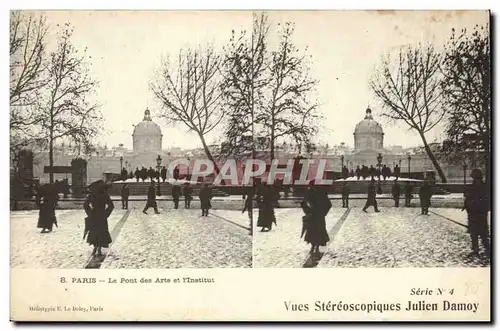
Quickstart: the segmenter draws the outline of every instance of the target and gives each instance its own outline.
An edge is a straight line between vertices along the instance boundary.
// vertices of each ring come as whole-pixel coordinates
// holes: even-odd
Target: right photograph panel
[[[246,206],[253,204],[253,212],[249,214],[253,225],[253,268],[379,268],[490,267],[490,233],[491,125],[490,24],[488,11],[447,12],[443,11],[270,11],[255,13],[251,48],[253,157],[255,166],[252,170],[252,200],[247,196]]]

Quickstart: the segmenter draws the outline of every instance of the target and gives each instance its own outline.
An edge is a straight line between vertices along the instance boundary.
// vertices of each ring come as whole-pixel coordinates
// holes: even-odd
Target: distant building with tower
[[[87,182],[89,183],[96,180],[105,179],[105,174],[120,174],[120,165],[129,172],[134,172],[137,167],[151,167],[156,170],[158,154],[160,156],[162,165],[167,165],[176,157],[168,151],[162,150],[162,145],[163,135],[160,126],[152,120],[150,109],[145,109],[142,121],[135,125],[132,134],[132,143],[133,149],[127,149],[121,143],[119,146],[108,148],[107,146],[96,149],[87,155],[82,155],[78,156],[74,151],[67,147],[63,146],[58,146],[54,152],[54,165],[70,165],[74,158],[79,157],[87,160]],[[44,172],[44,167],[49,164],[48,152],[44,151],[35,151],[33,175],[39,178],[41,183],[49,182],[49,174]],[[60,180],[68,177],[71,184],[71,178],[65,174],[55,174],[55,179]],[[186,170],[180,165],[181,172]]]
[[[157,160],[160,155],[162,166],[167,166],[175,159],[188,157],[192,159],[206,157],[202,149],[186,151],[182,151],[174,146],[164,150],[162,144],[163,134],[159,125],[153,121],[150,111],[146,109],[140,122],[134,128],[132,135],[132,149],[125,148],[123,144],[113,148],[104,147],[98,148],[86,155],[78,155],[74,150],[64,146],[56,147],[54,153],[54,166],[70,166],[74,158],[80,158],[86,160],[86,183],[106,178],[106,174],[120,174],[120,165],[129,172],[134,172],[136,168],[143,167],[157,169]],[[427,172],[435,172],[434,167],[423,148],[404,149],[400,146],[384,147],[384,140],[385,134],[382,126],[374,117],[372,109],[367,108],[364,117],[353,129],[354,147],[350,147],[344,143],[320,146],[306,155],[302,149],[301,155],[308,158],[327,159],[325,169],[330,175],[340,172],[342,165],[346,165],[350,169],[354,170],[358,166],[377,166],[379,154],[381,158],[381,165],[386,165],[392,169],[398,164],[401,169],[401,173],[404,178],[410,172],[412,177],[420,178]],[[48,166],[49,160],[48,152],[33,150],[33,176],[39,179],[41,183],[49,183],[49,174],[44,172],[44,167]],[[275,156],[285,168],[288,160],[296,158],[301,149],[290,143],[284,143],[276,147]],[[443,170],[449,182],[463,183],[463,168],[459,165],[450,165],[440,161]],[[54,179],[59,181],[66,178],[71,182],[71,174],[55,174]],[[269,151],[256,151],[256,158],[268,158]],[[189,169],[181,164],[179,168],[181,174],[189,173]],[[311,165],[311,173],[315,173],[315,167]],[[247,154],[243,159],[251,157]],[[430,146],[434,148],[441,148],[438,146]]]

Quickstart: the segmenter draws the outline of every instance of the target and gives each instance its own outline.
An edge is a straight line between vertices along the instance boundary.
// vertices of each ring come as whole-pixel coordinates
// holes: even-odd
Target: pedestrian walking
[[[185,209],[190,209],[190,205],[192,198],[193,189],[192,188],[188,182],[186,182],[184,188],[183,193],[185,201]]]
[[[396,178],[397,180],[400,176],[401,172],[401,170],[398,164],[396,164],[394,168],[394,172],[393,170],[394,175]]]
[[[369,177],[370,175],[371,179],[374,179],[377,175],[377,168],[376,170],[372,164],[369,169]]]
[[[358,181],[360,179],[361,173],[362,172],[359,165],[358,165],[355,171],[355,173]]]
[[[349,200],[350,188],[348,184],[346,183],[344,183],[342,189],[342,207],[345,208],[349,208]]]
[[[405,190],[405,207],[410,207],[411,200],[413,197],[413,189],[410,183],[406,183]]]
[[[101,180],[91,184],[89,188],[90,192],[84,203],[84,209],[87,216],[85,223],[84,240],[87,236],[87,243],[94,246],[92,253],[92,255],[102,256],[102,252],[101,248],[108,248],[112,240],[108,227],[108,219],[114,209],[114,205],[107,191],[108,185]]]
[[[274,212],[274,202],[275,198],[273,193],[268,185],[260,185],[260,191],[258,197],[258,203],[259,213],[257,222],[257,226],[261,228],[261,232],[266,232],[272,230],[272,223],[276,224],[276,220]]]
[[[211,207],[211,200],[213,196],[212,194],[212,190],[208,185],[208,183],[205,183],[203,188],[200,190],[199,197],[200,201],[200,205],[202,212],[202,216],[208,216],[209,210]]]
[[[138,167],[137,167],[134,173],[135,177],[137,182],[139,182],[139,180],[141,176],[141,172]]]
[[[172,188],[172,196],[174,204],[174,209],[178,209],[179,205],[179,201],[181,194],[181,189],[179,185],[175,185],[175,183]]]
[[[42,228],[41,233],[47,233],[52,231],[54,223],[57,227],[57,220],[55,215],[55,211],[58,199],[57,188],[52,184],[46,184],[39,187],[37,191],[36,203],[39,208],[39,217],[37,225],[37,228]]]
[[[398,183],[396,179],[392,187],[392,197],[395,203],[395,207],[398,208],[399,206],[399,202],[401,191],[400,185]]]
[[[150,208],[154,208],[155,214],[159,214],[156,198],[155,184],[155,180],[151,180],[151,183],[148,189],[147,198],[147,202],[145,208],[144,208],[142,213],[147,214],[147,210]]]
[[[127,172],[126,168],[122,168],[121,173],[120,172],[121,179],[122,181],[126,181],[128,176],[128,172]]]
[[[388,167],[384,164],[382,168],[382,169],[381,173],[384,181],[390,176],[390,171],[389,167]]]
[[[250,234],[252,234],[253,228],[253,188],[249,188],[246,193],[246,199],[245,197],[244,207],[242,211],[242,215],[247,210],[248,214],[250,225]]]
[[[167,170],[165,166],[163,166],[161,170],[161,176],[163,183],[165,183],[167,175]]]
[[[319,249],[320,246],[325,246],[330,240],[326,227],[326,222],[325,218],[332,206],[327,194],[326,189],[315,185],[313,180],[309,185],[309,187],[301,204],[301,206],[305,214],[303,217],[303,225],[301,238],[304,235],[304,240],[311,245],[310,253],[313,257],[320,254]]]
[[[419,192],[419,196],[421,208],[421,214],[424,215],[428,215],[428,210],[430,206],[431,202],[430,200],[432,195],[432,189],[427,180],[426,180],[420,188]]]
[[[124,184],[121,190],[121,195],[122,209],[128,209],[128,204],[130,192],[130,190],[128,186],[128,184]]]
[[[474,183],[467,187],[466,186],[464,207],[462,210],[466,209],[468,216],[468,231],[470,235],[472,244],[472,252],[469,254],[476,257],[479,253],[479,239],[480,237],[487,257],[490,257],[490,250],[489,231],[487,222],[488,214],[490,210],[490,202],[488,185],[483,182],[483,176],[481,170],[475,169],[470,173]]]
[[[342,168],[341,175],[342,173],[342,178],[345,179],[347,179],[349,175],[349,171],[347,167],[348,166],[343,166]]]
[[[145,180],[146,180],[148,176],[148,172],[146,168],[143,166],[140,172],[141,176],[143,182],[145,182]]]
[[[377,205],[376,196],[375,180],[376,179],[372,178],[368,187],[368,194],[366,203],[363,209],[364,212],[367,212],[367,208],[371,206],[373,206],[375,210],[375,212],[380,212]]]
[[[156,174],[155,170],[151,167],[147,170],[147,175],[150,179],[152,182],[157,177]]]

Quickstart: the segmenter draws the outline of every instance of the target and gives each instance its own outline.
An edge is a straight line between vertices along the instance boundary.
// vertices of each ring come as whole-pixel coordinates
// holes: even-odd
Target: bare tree
[[[33,14],[25,14],[15,11],[11,13],[10,28],[10,104],[14,113],[18,108],[32,105],[36,96],[36,92],[44,85],[45,81],[43,77],[43,73],[46,68],[46,64],[44,60],[46,44],[45,39],[47,28],[43,14],[37,20]]]
[[[61,28],[56,51],[50,54],[50,62],[48,68],[48,76],[43,95],[37,102],[38,110],[36,119],[39,124],[39,136],[49,147],[49,165],[54,166],[54,144],[61,139],[75,142],[79,148],[79,155],[83,149],[91,144],[91,140],[95,137],[101,128],[102,118],[98,105],[90,100],[99,83],[90,77],[89,65],[88,61],[90,57],[84,55],[78,55],[78,50],[71,44],[72,28],[68,22]],[[50,182],[53,183],[53,174],[50,172]]]
[[[435,51],[432,45],[402,48],[395,62],[388,56],[384,59],[375,74],[370,81],[370,87],[381,103],[384,111],[382,115],[394,121],[402,121],[411,129],[416,131],[420,137],[427,155],[433,164],[442,182],[446,184],[446,178],[443,171],[429,145],[425,134],[433,129],[443,118],[445,113],[442,103],[442,96],[440,68],[441,58],[440,54]]]
[[[186,49],[179,52],[177,64],[168,60],[162,61],[160,69],[155,74],[150,86],[155,97],[162,106],[162,117],[171,123],[182,123],[191,131],[197,133],[206,155],[213,163],[215,172],[219,174],[219,168],[206,141],[206,136],[218,127],[225,115],[222,108],[223,100],[222,78],[220,71],[222,60],[221,56],[216,54],[212,46],[205,49]]]
[[[294,27],[292,23],[287,22],[282,26],[278,24],[280,28],[279,35],[280,40],[277,50],[270,53],[269,64],[269,77],[265,85],[265,90],[260,98],[259,110],[255,114],[255,121],[259,126],[258,135],[269,137],[270,157],[274,158],[276,146],[279,141],[291,139],[297,143],[309,143],[312,137],[317,131],[317,124],[321,117],[317,112],[318,105],[311,95],[317,85],[317,81],[309,76],[309,57],[300,53],[298,48],[292,42]]]
[[[475,167],[476,160],[487,169],[486,174],[487,180],[489,176],[489,158],[491,150],[490,140],[491,136],[491,72],[490,56],[489,27],[476,26],[470,35],[464,28],[458,36],[454,30],[447,45],[443,63],[444,78],[443,83],[444,94],[449,115],[447,134],[451,147],[447,150],[449,159],[461,162],[464,157],[464,152],[471,151],[477,156],[477,160],[472,156],[472,166]]]
[[[228,117],[224,133],[225,139],[225,147],[222,152],[227,155],[237,154],[254,149],[256,142],[253,138],[254,130],[254,108],[259,106],[262,95],[267,82],[266,72],[268,63],[266,62],[267,50],[267,37],[269,29],[268,19],[266,15],[253,13],[253,26],[250,38],[244,30],[238,37],[233,29],[229,44],[225,49],[225,58],[223,64],[224,81],[223,85]]]
[[[45,55],[47,26],[45,22],[45,18],[42,14],[37,18],[32,14],[28,14],[13,10],[10,15],[10,148],[12,165],[16,168],[17,156],[19,150],[36,143],[36,137],[32,129],[38,118],[34,116],[37,111],[36,102],[40,92],[46,82],[45,76],[47,65]]]

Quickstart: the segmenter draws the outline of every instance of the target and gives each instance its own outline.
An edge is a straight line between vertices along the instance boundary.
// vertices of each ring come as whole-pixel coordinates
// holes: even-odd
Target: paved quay
[[[470,237],[464,227],[435,214],[421,215],[418,208],[385,208],[380,213],[376,213],[371,210],[366,214],[359,208],[353,208],[339,232],[318,265],[320,268],[343,267],[475,267],[489,265],[483,259],[469,259],[470,247]]]
[[[10,263],[12,268],[84,268],[90,258],[93,247],[88,244],[83,238],[84,228],[84,218],[87,216],[83,210],[56,210],[56,215],[58,223],[58,227],[54,227],[52,233],[40,233],[41,229],[37,229],[38,216],[39,210],[34,210],[30,211],[21,211],[11,212],[10,219],[11,236],[10,243]],[[125,210],[115,209],[108,219],[108,223],[110,232],[125,214]],[[102,249],[105,255],[108,249]]]
[[[275,213],[277,221],[277,226],[273,225],[273,229],[268,232],[260,232],[260,228],[255,228],[254,233],[254,267],[263,268],[300,268],[304,264],[311,246],[305,242],[304,238],[300,238],[302,227],[302,219],[303,213],[301,209],[291,208],[283,208],[281,209],[275,209]],[[332,208],[326,218],[326,225],[329,232],[335,225],[346,210],[343,208]],[[255,223],[257,222],[258,210],[254,210]],[[319,248],[324,250],[324,246]]]
[[[121,209],[121,204],[115,202],[115,209],[108,220],[109,228],[114,240],[109,249],[102,249],[106,256],[100,268],[213,268],[252,267],[252,240],[248,228],[248,217],[240,211],[217,211],[218,215],[202,217],[199,209],[170,209],[159,204],[160,214],[156,215],[152,209],[148,210],[148,215],[142,214],[143,202],[131,202],[129,206],[130,212],[127,216],[126,211]],[[82,209],[56,211],[59,225],[52,233],[43,234],[36,228],[39,210],[11,212],[11,268],[63,268],[84,269],[89,261],[92,248],[83,239],[84,219],[85,213]]]

